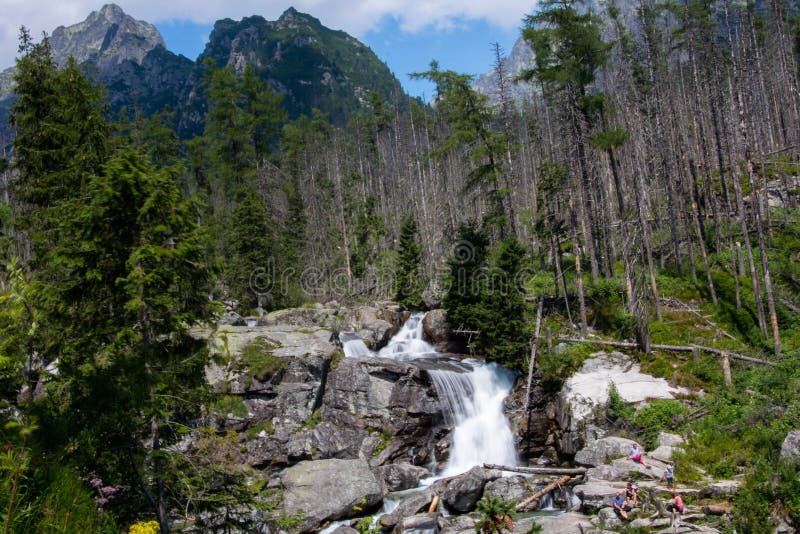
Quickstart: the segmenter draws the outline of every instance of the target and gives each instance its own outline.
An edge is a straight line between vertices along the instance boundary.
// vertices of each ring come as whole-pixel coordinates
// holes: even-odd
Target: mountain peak
[[[279,17],[279,20],[291,20],[295,17],[299,15],[299,12],[292,6],[285,10],[283,14]]]
[[[105,4],[100,10],[98,14],[103,16],[107,20],[111,22],[121,22],[127,16],[120,6],[113,4]]]

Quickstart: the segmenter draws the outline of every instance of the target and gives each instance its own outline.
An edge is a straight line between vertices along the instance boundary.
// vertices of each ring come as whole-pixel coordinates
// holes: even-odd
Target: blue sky
[[[216,20],[224,18],[240,19],[252,15],[260,15],[269,20],[275,20],[290,6],[316,17],[327,27],[348,32],[370,47],[387,64],[410,94],[428,99],[432,96],[432,86],[427,82],[409,80],[408,73],[426,70],[432,58],[438,60],[441,68],[476,75],[490,70],[493,61],[492,42],[498,42],[509,53],[518,35],[522,18],[534,10],[536,0],[327,0],[172,0],[115,0],[116,4],[134,18],[152,23],[161,31],[169,49],[193,59],[199,55]],[[0,70],[13,65],[20,26],[25,25],[36,38],[44,31],[50,33],[59,25],[67,26],[81,22],[93,11],[99,10],[107,0],[0,0]]]
[[[387,64],[409,94],[428,100],[433,96],[433,84],[424,80],[411,80],[408,74],[427,70],[431,60],[437,60],[441,68],[477,76],[491,69],[494,61],[493,43],[498,42],[507,55],[519,35],[519,28],[506,28],[494,25],[485,20],[464,21],[450,28],[438,29],[428,26],[414,32],[403,31],[399,22],[394,17],[384,17],[377,27],[367,32],[359,39]],[[184,19],[155,24],[165,39],[168,49],[194,60],[202,51],[214,24],[195,23]]]

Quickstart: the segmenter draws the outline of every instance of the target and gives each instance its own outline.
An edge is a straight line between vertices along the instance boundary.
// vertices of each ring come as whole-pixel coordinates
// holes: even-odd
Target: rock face
[[[134,19],[123,12],[121,8],[113,4],[106,4],[98,11],[94,11],[82,22],[66,27],[60,26],[53,31],[50,40],[55,60],[63,65],[69,56],[73,56],[79,63],[90,61],[99,68],[104,69],[128,60],[141,64],[148,53],[158,46],[165,47],[165,43],[160,33],[152,24]]]
[[[385,493],[405,490],[419,486],[420,480],[431,475],[430,471],[424,468],[405,463],[394,463],[378,467],[377,472],[382,484]]]
[[[381,502],[381,487],[365,460],[338,460],[332,459],[307,462],[301,462],[285,470],[281,476],[281,481],[284,487],[284,514],[304,513],[304,520],[299,530],[305,532],[318,528],[325,521],[361,515]]]
[[[518,75],[523,71],[535,67],[535,55],[529,43],[520,36],[514,44],[510,53],[505,61],[504,69],[506,77],[510,79]],[[472,86],[476,91],[489,97],[491,104],[496,105],[500,102],[497,90],[498,84],[498,73],[496,68],[478,77]],[[509,96],[513,102],[521,102],[530,97],[532,93],[536,91],[535,86],[527,82],[511,83],[507,80]]]
[[[391,437],[382,452],[372,460],[376,466],[399,458],[405,458],[412,447],[416,449],[415,464],[425,464],[433,447],[434,432],[440,421],[439,403],[428,375],[413,365],[381,358],[344,358],[331,372],[327,380],[322,410],[322,418],[342,427],[367,429],[372,428],[381,429]]]
[[[781,447],[781,458],[789,462],[796,463],[800,463],[800,430],[795,430],[788,433]]]
[[[500,471],[488,470],[481,467],[474,467],[467,473],[449,482],[442,494],[442,501],[449,510],[460,513],[465,513],[473,510],[476,504],[483,494],[484,488],[487,482],[503,477]]]
[[[616,457],[622,457],[627,455],[630,451],[631,447],[635,442],[629,439],[618,437],[605,437],[597,440],[591,443],[581,450],[575,455],[575,462],[582,465],[593,466],[599,466]]]
[[[685,389],[671,387],[664,378],[657,378],[641,373],[638,363],[627,355],[617,352],[604,353],[595,353],[592,358],[585,361],[579,372],[566,380],[558,396],[558,404],[555,409],[562,434],[560,439],[559,450],[566,454],[575,454],[580,447],[599,436],[586,423],[595,408],[607,403],[610,386],[613,383],[621,397],[628,403],[638,403],[650,399],[672,399],[676,394],[689,393]]]
[[[437,309],[431,311],[426,314],[423,320],[423,331],[430,342],[435,345],[446,343],[448,339],[449,332],[446,321],[447,314],[445,310],[441,309]]]

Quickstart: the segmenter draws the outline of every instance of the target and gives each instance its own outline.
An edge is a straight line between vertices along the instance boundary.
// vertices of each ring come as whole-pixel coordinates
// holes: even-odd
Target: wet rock
[[[420,480],[431,475],[430,471],[424,468],[412,465],[408,463],[394,463],[381,466],[376,469],[379,478],[382,482],[384,493],[391,492],[400,491],[416,487],[419,485]]]
[[[447,312],[442,309],[437,309],[431,311],[426,314],[422,322],[425,335],[432,344],[440,344],[448,341],[449,331],[446,321]]]
[[[800,463],[800,430],[789,431],[782,445],[780,454],[782,459],[788,462],[795,463],[795,464]]]
[[[358,530],[350,526],[340,525],[330,533],[333,534],[360,534]]]
[[[487,482],[501,478],[503,474],[499,471],[493,470],[488,470],[481,467],[473,467],[470,471],[448,482],[442,496],[442,501],[449,510],[460,513],[465,513],[473,510],[476,504],[483,494],[484,488]]]
[[[322,522],[361,515],[381,502],[382,496],[380,485],[366,462],[362,460],[346,460],[331,459],[300,462],[281,473],[281,481],[284,487],[284,513],[289,514],[300,512],[304,514],[303,522],[299,528],[300,532],[307,532],[319,528]]]
[[[422,511],[426,512],[434,496],[434,492],[430,489],[427,489],[418,494],[415,494],[403,499],[393,511],[380,517],[379,522],[380,526],[384,529],[392,529],[406,517],[415,515]]]
[[[400,521],[393,529],[393,534],[401,534],[406,531],[425,531],[426,533],[437,534],[439,529],[438,522],[440,515],[437,513],[426,513],[424,514],[419,514],[407,517]]]

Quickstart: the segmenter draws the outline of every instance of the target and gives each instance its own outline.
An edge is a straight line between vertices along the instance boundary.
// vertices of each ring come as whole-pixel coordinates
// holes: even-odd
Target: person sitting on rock
[[[623,496],[621,492],[617,492],[615,496],[612,501],[612,505],[615,513],[620,519],[626,521],[629,519],[628,512],[632,510],[632,508]]]
[[[638,444],[634,443],[631,447],[631,451],[627,458],[635,462],[639,463],[648,468],[650,467],[645,462],[643,456],[643,451]]]
[[[679,494],[677,492],[673,494],[673,499],[668,503],[665,510],[671,514],[671,523],[675,523],[680,513],[683,513],[684,509],[684,504]]]
[[[626,486],[626,499],[631,502],[633,507],[637,507],[638,497],[638,484],[634,486],[633,481],[629,481]]]

